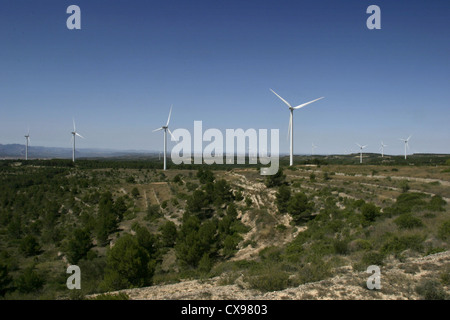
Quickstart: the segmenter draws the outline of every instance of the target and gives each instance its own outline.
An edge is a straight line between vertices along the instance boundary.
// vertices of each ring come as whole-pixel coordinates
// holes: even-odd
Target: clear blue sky
[[[151,132],[165,123],[171,103],[173,110],[170,128],[193,129],[193,120],[202,120],[204,128],[280,129],[280,153],[288,152],[287,128],[289,116],[288,108],[270,92],[270,87],[295,106],[325,95],[324,99],[294,112],[295,153],[310,153],[312,141],[319,146],[315,153],[342,153],[346,150],[357,150],[355,143],[368,144],[367,152],[378,152],[381,140],[388,145],[384,151],[389,154],[403,154],[403,144],[398,138],[413,135],[410,142],[411,152],[450,153],[450,1],[318,0],[190,1],[55,0],[39,1],[1,0],[0,5],[0,143],[24,143],[26,130],[30,127],[33,146],[71,147],[72,117],[76,120],[78,131],[87,138],[78,142],[79,148],[98,148],[162,150],[162,132]],[[368,30],[366,8],[373,3],[381,7],[381,30]],[[71,3],[81,7],[81,30],[68,30],[66,9]]]

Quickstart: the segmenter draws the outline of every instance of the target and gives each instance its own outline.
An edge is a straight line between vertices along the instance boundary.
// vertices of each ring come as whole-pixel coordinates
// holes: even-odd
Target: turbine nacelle
[[[269,90],[273,93],[281,100],[287,105],[290,111],[290,116],[288,130],[288,139],[290,134],[290,166],[294,165],[293,164],[293,112],[295,109],[299,109],[314,102],[324,98],[324,97],[319,98],[297,106],[292,108],[291,104],[284,99],[271,89]]]

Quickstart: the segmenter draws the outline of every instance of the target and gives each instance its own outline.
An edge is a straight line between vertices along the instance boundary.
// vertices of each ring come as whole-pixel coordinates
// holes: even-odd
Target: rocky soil
[[[403,262],[391,262],[381,267],[381,289],[368,290],[367,281],[370,275],[365,272],[356,272],[350,266],[337,269],[334,277],[324,280],[278,291],[264,293],[249,288],[243,280],[243,276],[237,278],[233,284],[223,285],[226,275],[205,280],[187,280],[179,283],[123,290],[132,300],[328,300],[402,300],[406,299],[411,300],[422,299],[415,289],[418,284],[427,279],[438,279],[441,272],[450,267],[450,250],[420,258],[410,258]],[[450,294],[450,287],[444,286],[445,291]]]

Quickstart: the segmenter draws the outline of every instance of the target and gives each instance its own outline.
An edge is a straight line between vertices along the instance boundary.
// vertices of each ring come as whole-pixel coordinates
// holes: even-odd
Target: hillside
[[[127,294],[131,300],[370,300],[374,299],[381,300],[417,300],[425,298],[414,289],[427,283],[440,282],[439,273],[450,268],[450,251],[434,254],[420,258],[408,258],[403,262],[389,262],[381,270],[381,289],[368,290],[366,282],[370,274],[355,271],[350,267],[342,267],[336,270],[336,275],[328,279],[278,291],[264,292],[248,288],[242,276],[236,279],[233,284],[227,284],[227,274],[209,279],[184,281],[179,283],[124,290],[109,293],[113,295],[123,293]],[[431,296],[435,291],[431,289],[427,292]],[[449,292],[448,284],[444,289]],[[91,298],[97,297],[94,294]]]
[[[79,299],[97,294],[125,290],[131,299],[415,299],[445,297],[449,290],[450,210],[450,171],[446,165],[391,165],[373,164],[359,165],[334,163],[300,164],[291,168],[283,167],[277,176],[261,177],[257,167],[220,167],[197,166],[159,170],[157,161],[79,161],[75,165],[68,161],[53,160],[49,161],[0,161],[0,266],[6,271],[2,288],[5,299]],[[67,291],[65,269],[70,264],[79,264],[82,274],[82,290]],[[368,290],[365,285],[368,275],[366,270],[372,264],[381,268],[381,290]],[[37,280],[31,283],[26,282],[30,277]]]

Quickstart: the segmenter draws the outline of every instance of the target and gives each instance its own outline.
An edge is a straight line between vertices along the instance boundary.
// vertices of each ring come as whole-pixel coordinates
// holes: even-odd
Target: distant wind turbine
[[[293,164],[293,113],[294,109],[299,109],[314,102],[324,98],[324,97],[319,98],[303,104],[293,107],[284,99],[271,89],[270,90],[289,107],[290,113],[290,117],[288,129],[288,136],[290,133],[290,166],[294,165]]]
[[[399,140],[404,141],[404,146],[405,144],[404,151],[404,156],[406,160],[407,158],[407,147],[409,150],[409,143],[408,145],[409,139],[413,136],[411,135],[406,139],[399,138]]]
[[[314,143],[312,143],[312,155],[314,155],[314,149],[318,147],[319,146],[314,145]]]
[[[167,144],[167,130],[174,140],[176,140],[174,136],[172,134],[169,128],[168,128],[172,110],[173,104],[170,109],[169,115],[168,118],[166,125],[152,131],[154,132],[162,130],[164,130],[164,168],[162,169],[166,170],[166,162]]]
[[[84,137],[79,134],[76,130],[75,122],[73,118],[73,131],[71,132],[72,136],[73,144],[73,152],[72,161],[75,162],[75,146],[76,136],[80,137],[80,138],[84,139]]]
[[[384,157],[384,148],[388,146],[384,144],[382,140],[381,142],[381,147],[380,148],[382,157]]]
[[[26,140],[25,158],[25,160],[28,160],[28,150],[30,138],[30,131],[28,128],[28,132],[25,136]]]
[[[359,146],[360,150],[360,163],[362,163],[362,150],[368,146],[366,145],[362,146],[357,143],[355,143]]]

